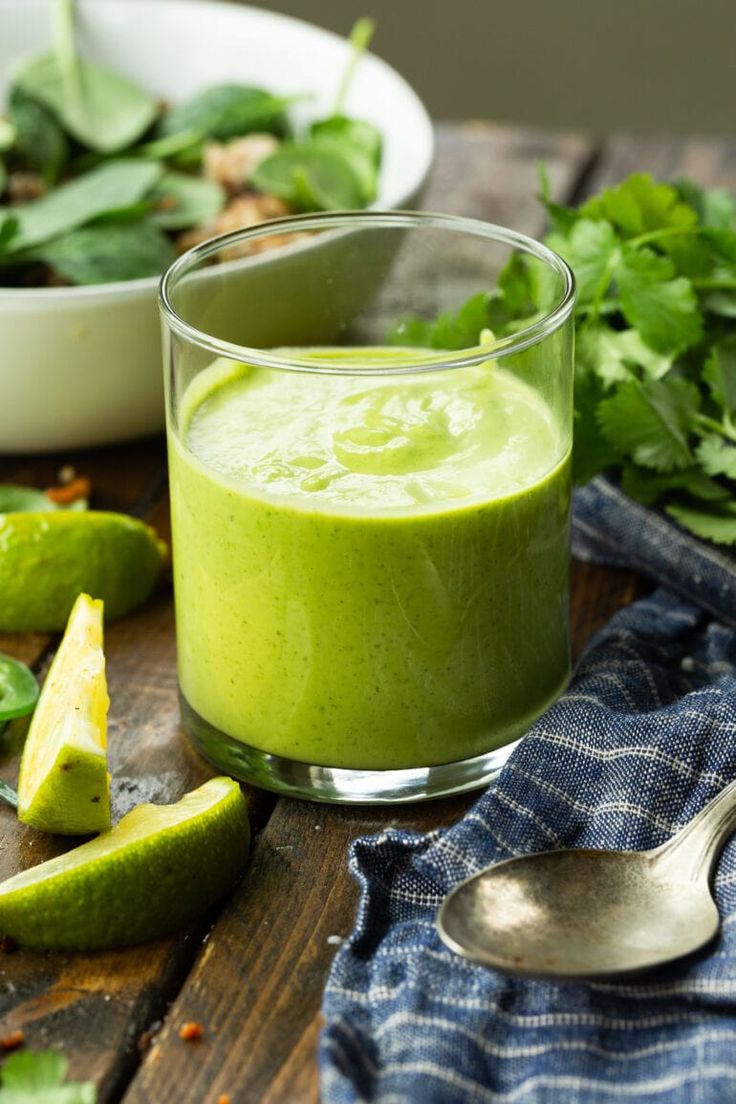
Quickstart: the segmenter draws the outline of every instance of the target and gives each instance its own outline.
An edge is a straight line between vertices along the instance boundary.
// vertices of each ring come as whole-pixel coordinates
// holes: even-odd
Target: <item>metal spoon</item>
[[[691,822],[658,848],[640,853],[585,849],[553,850],[503,861],[465,880],[445,898],[436,921],[442,940],[457,954],[501,971],[524,976],[575,979],[634,973],[675,960],[707,944],[719,929],[719,916],[709,888],[709,874],[720,849],[736,826],[736,785],[734,781],[718,794]]]

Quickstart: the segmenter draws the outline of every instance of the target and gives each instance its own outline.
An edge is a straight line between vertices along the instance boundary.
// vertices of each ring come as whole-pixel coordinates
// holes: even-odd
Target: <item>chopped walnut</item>
[[[40,175],[35,173],[17,171],[9,174],[7,185],[8,196],[11,203],[25,203],[41,197],[46,192],[46,184]]]
[[[220,184],[232,192],[238,192],[245,189],[258,165],[278,148],[279,140],[270,134],[255,133],[247,136],[236,138],[226,143],[211,142],[206,144],[203,151],[204,173],[205,177]]]
[[[253,226],[270,219],[281,217],[289,213],[290,209],[282,200],[274,196],[255,193],[234,198],[211,224],[182,233],[177,240],[177,247],[182,252],[217,235]],[[218,260],[229,260],[240,256],[253,254],[280,244],[281,236],[274,235],[227,250],[223,250],[218,256]]]

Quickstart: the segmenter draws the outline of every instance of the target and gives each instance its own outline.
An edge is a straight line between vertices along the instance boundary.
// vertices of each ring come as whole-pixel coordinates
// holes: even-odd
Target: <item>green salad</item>
[[[331,115],[313,122],[304,133],[297,133],[288,115],[292,103],[309,97],[309,89],[287,96],[234,82],[207,87],[189,101],[168,105],[128,79],[79,54],[76,38],[74,0],[56,0],[53,49],[21,61],[13,75],[4,116],[0,118],[0,286],[37,287],[95,284],[160,275],[180,251],[208,238],[290,213],[366,207],[376,198],[383,137],[371,123],[344,115],[342,108],[352,73],[373,32],[371,20],[360,19],[351,33],[352,55],[339,83]]]

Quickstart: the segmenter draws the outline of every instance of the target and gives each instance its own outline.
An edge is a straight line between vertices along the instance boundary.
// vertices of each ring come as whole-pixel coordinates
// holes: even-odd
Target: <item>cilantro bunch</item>
[[[573,209],[551,201],[546,173],[542,170],[542,200],[548,211],[551,229],[545,241],[569,262],[577,280],[574,453],[575,481],[582,484],[603,470],[611,471],[629,494],[648,505],[657,504],[695,535],[723,544],[736,544],[736,221],[733,197],[722,189],[703,191],[688,180],[671,185],[638,173]],[[412,317],[402,319],[387,339],[395,343],[454,349],[477,345],[482,329],[490,328],[497,337],[514,332],[551,307],[549,282],[537,260],[517,253],[501,274],[496,290],[473,295],[457,312],[446,312],[433,321]]]
[[[573,210],[551,202],[544,179],[542,195],[553,227],[545,240],[574,268],[578,289],[576,309],[575,476],[582,483],[603,469],[615,470],[625,491],[646,504],[659,504],[683,526],[701,537],[725,544],[736,544],[736,222],[733,197],[723,190],[703,191],[687,180],[671,185],[638,173]]]

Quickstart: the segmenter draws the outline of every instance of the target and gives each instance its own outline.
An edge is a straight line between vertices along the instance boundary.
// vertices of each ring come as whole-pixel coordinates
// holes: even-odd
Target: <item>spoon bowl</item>
[[[440,936],[453,951],[476,962],[515,975],[574,980],[633,974],[676,960],[708,944],[719,931],[719,914],[710,891],[709,875],[719,851],[736,824],[736,785],[733,781],[673,837],[656,849],[634,853],[588,849],[553,850],[514,858],[480,871],[457,886],[445,899],[436,918]]]
[[[503,862],[464,881],[444,902],[438,920],[444,941],[459,954],[502,971],[532,977],[563,975],[571,979],[635,973],[686,955],[710,940],[718,931],[719,915],[706,885],[669,877],[667,871],[658,871],[649,852],[636,853],[595,850],[569,850],[544,852]]]

